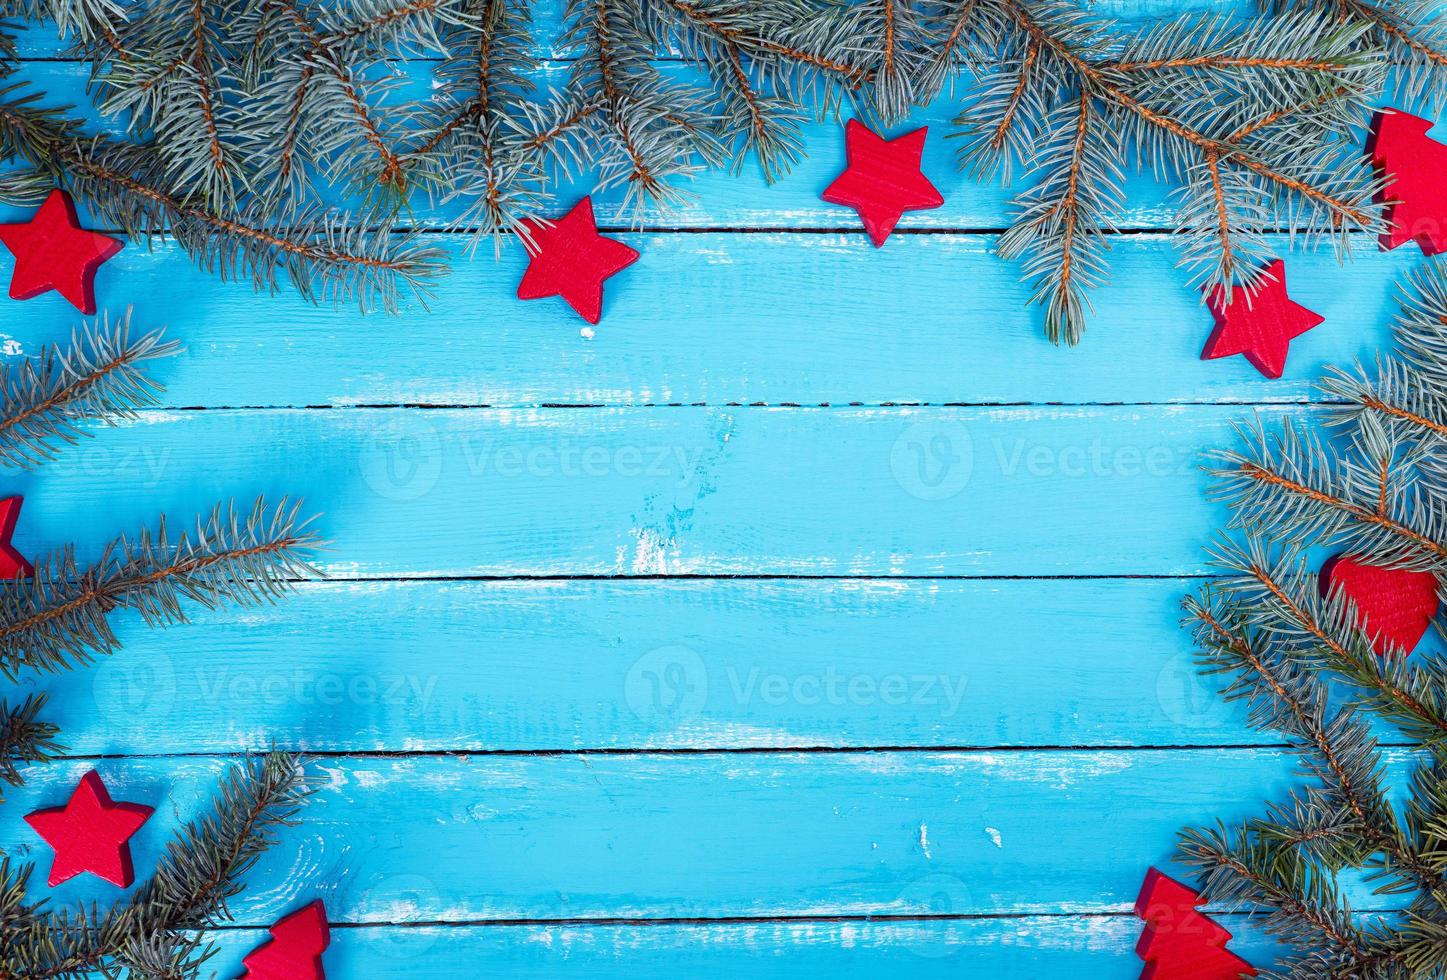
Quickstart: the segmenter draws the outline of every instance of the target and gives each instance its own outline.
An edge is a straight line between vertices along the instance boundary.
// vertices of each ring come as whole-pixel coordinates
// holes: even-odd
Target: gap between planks
[[[1337,399],[1319,401],[1296,397],[1278,401],[1227,399],[1216,401],[974,401],[915,402],[887,400],[876,402],[765,402],[761,401],[689,402],[615,402],[459,403],[400,402],[343,404],[157,405],[134,409],[136,416],[172,412],[265,412],[362,411],[587,410],[695,408],[833,410],[874,409],[910,409],[1088,408],[1153,408],[1171,411],[1183,408],[1303,409],[1312,410],[1349,407],[1355,403]]]
[[[1293,751],[1299,747],[1282,741],[1257,743],[1027,745],[981,745],[775,746],[643,748],[603,747],[592,748],[536,749],[310,750],[278,745],[277,750],[294,751],[306,758],[337,760],[519,758],[616,757],[682,757],[811,755],[851,756],[877,754],[945,755],[1044,754],[1064,755],[1114,753]],[[255,753],[199,751],[195,752],[64,754],[54,758],[67,761],[150,761],[192,759],[237,761]],[[1408,742],[1378,741],[1378,748],[1412,750],[1422,746]]]

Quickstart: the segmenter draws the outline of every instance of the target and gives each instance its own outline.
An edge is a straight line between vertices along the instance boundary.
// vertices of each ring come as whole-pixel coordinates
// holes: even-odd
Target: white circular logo
[[[139,723],[169,715],[176,701],[177,686],[173,662],[167,654],[156,652],[143,654],[122,652],[99,660],[95,668],[92,689],[95,705],[107,722],[122,729],[132,729]]]
[[[372,432],[362,447],[359,464],[364,479],[374,492],[387,499],[397,501],[415,500],[429,492],[439,479],[443,462],[442,443],[435,427],[428,421],[409,413],[407,417],[391,421]]]
[[[708,691],[707,669],[700,655],[690,648],[680,645],[671,645],[652,650],[638,659],[629,670],[625,680],[625,700],[638,718],[657,727],[675,727],[693,720],[701,713],[707,701]]]
[[[968,484],[973,466],[973,443],[966,426],[956,421],[922,421],[909,425],[893,443],[890,454],[890,466],[895,479],[901,488],[919,500],[938,501],[954,497]]]

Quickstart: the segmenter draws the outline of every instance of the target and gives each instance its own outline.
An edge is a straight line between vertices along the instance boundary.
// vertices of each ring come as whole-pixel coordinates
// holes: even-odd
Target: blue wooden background
[[[89,670],[15,685],[48,690],[74,759],[39,769],[0,809],[3,850],[47,864],[50,854],[19,818],[62,800],[83,770],[97,766],[117,797],[160,805],[135,842],[142,875],[178,822],[200,811],[228,759],[273,744],[311,751],[322,787],[300,825],[252,872],[218,965],[225,976],[277,915],[321,895],[336,926],[327,971],[337,977],[924,977],[1015,976],[1121,980],[1139,975],[1131,904],[1146,867],[1166,861],[1181,825],[1249,813],[1292,781],[1292,761],[1245,726],[1195,675],[1177,604],[1207,571],[1202,549],[1223,514],[1205,499],[1201,453],[1231,444],[1236,420],[1313,411],[1322,366],[1372,354],[1386,342],[1395,279],[1420,257],[1364,249],[1346,268],[1325,254],[1289,257],[1291,293],[1327,321],[1293,343],[1286,377],[1267,381],[1242,359],[1199,361],[1211,319],[1173,264],[1167,194],[1142,179],[1083,347],[1050,348],[1013,266],[993,255],[1008,195],[954,171],[947,100],[915,117],[932,128],[924,168],[947,198],[943,209],[909,216],[883,250],[872,249],[852,213],[817,198],[843,164],[842,129],[833,121],[808,128],[808,160],[771,188],[754,171],[698,179],[698,206],[651,220],[641,233],[618,227],[617,200],[599,199],[599,214],[643,259],[608,284],[604,321],[590,340],[560,301],[516,302],[522,250],[467,261],[465,239],[439,236],[458,262],[431,302],[390,318],[259,295],[200,273],[172,247],[128,247],[98,275],[99,302],[184,341],[187,353],[158,367],[167,406],[70,449],[36,474],[6,474],[3,491],[27,497],[16,543],[32,554],[73,540],[83,553],[163,512],[184,520],[225,496],[304,495],[330,541],[319,579],[275,609],[215,612],[161,633],[123,619],[124,651]],[[13,360],[69,335],[77,315],[53,294],[4,306],[0,350]],[[83,69],[31,36],[26,74],[59,101],[84,100]],[[1249,921],[1228,916],[1240,953],[1264,963],[1272,947]],[[116,894],[80,879],[53,891],[58,901]],[[1187,5],[1116,0],[1106,13],[1161,12]]]

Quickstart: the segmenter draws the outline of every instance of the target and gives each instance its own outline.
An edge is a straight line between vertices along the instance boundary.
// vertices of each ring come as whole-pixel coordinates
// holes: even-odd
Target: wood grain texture
[[[305,304],[288,291],[269,298],[199,272],[172,246],[127,249],[100,269],[96,283],[101,306],[115,315],[132,306],[137,327],[166,326],[188,349],[177,361],[156,366],[169,405],[209,407],[384,404],[530,406],[542,404],[753,403],[1274,402],[1311,398],[1323,365],[1370,356],[1388,340],[1396,278],[1422,261],[1409,250],[1364,254],[1344,268],[1326,254],[1293,257],[1288,264],[1292,296],[1328,319],[1292,343],[1284,380],[1271,382],[1240,357],[1208,362],[1199,359],[1212,317],[1175,269],[1173,248],[1164,236],[1124,236],[1113,249],[1114,282],[1096,294],[1097,314],[1082,347],[1058,349],[1045,342],[1016,268],[994,256],[992,235],[901,236],[875,251],[862,235],[721,234],[624,236],[644,257],[607,284],[604,318],[592,341],[578,334],[583,323],[559,299],[517,303],[513,298],[525,261],[518,251],[466,261],[461,239],[441,240],[460,262],[429,303],[395,318]],[[11,358],[68,336],[80,317],[54,294],[8,305],[0,341]]]
[[[506,977],[510,980],[545,980],[577,975],[596,980],[636,980],[639,976],[707,979],[742,975],[763,980],[874,980],[883,975],[910,980],[957,980],[961,977],[1071,978],[1075,980],[1136,980],[1130,963],[1141,923],[1130,916],[1033,918],[660,925],[576,925],[369,927],[334,929],[326,960],[330,976],[407,980],[417,977]],[[1278,948],[1242,915],[1220,919],[1237,936],[1229,947],[1254,962],[1265,963]],[[264,933],[237,929],[220,935],[222,951],[215,964],[223,976]]]
[[[1274,749],[1184,749],[1171,751],[1003,751],[500,757],[328,757],[315,763],[322,781],[301,826],[286,831],[248,877],[252,886],[230,906],[240,923],[259,926],[312,897],[324,897],[330,916],[340,922],[409,922],[535,919],[923,915],[946,907],[955,915],[1128,912],[1147,866],[1167,861],[1180,828],[1200,821],[1237,820],[1257,811],[1263,800],[1281,800],[1296,777],[1290,754]],[[165,802],[131,844],[138,869],[148,868],[176,819],[198,812],[224,767],[218,758],[157,758],[52,763],[10,796],[0,816],[0,847],[34,858],[38,842],[19,816],[66,794],[85,769],[96,765],[116,799]],[[113,887],[78,878],[50,891],[58,901],[115,895]],[[1353,895],[1360,910],[1397,908],[1390,896]],[[1388,776],[1400,779],[1405,758],[1394,752]]]
[[[90,668],[36,683],[52,691],[54,717],[73,752],[115,754],[263,749],[274,743],[317,751],[500,751],[665,748],[1239,744],[1261,740],[1195,670],[1187,635],[1175,625],[1180,596],[1197,583],[1180,580],[650,580],[312,583],[275,609],[199,613],[194,622],[161,633],[128,618],[120,627],[124,651]]]
[[[28,553],[70,538],[85,557],[118,530],[140,527],[162,509],[184,523],[219,498],[290,494],[326,515],[322,528],[330,543],[319,566],[334,576],[793,574],[798,575],[1183,575],[1207,571],[1203,547],[1223,513],[1204,499],[1203,449],[1233,444],[1238,408],[1145,406],[1057,408],[797,409],[724,408],[155,412],[68,450],[43,472],[11,482],[28,500],[14,541]],[[1261,409],[1262,424],[1280,424],[1280,410]]]

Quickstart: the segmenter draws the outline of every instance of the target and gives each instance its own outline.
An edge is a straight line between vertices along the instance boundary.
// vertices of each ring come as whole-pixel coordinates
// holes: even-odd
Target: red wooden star
[[[1325,318],[1287,298],[1283,261],[1277,258],[1261,274],[1257,291],[1253,295],[1238,287],[1232,287],[1228,300],[1222,287],[1214,287],[1208,295],[1208,303],[1216,323],[1201,356],[1210,359],[1242,354],[1267,377],[1279,378],[1284,370],[1290,340],[1320,324]]]
[[[601,316],[604,280],[636,261],[640,253],[621,242],[600,236],[597,231],[590,197],[586,196],[563,217],[550,224],[532,220],[523,221],[527,234],[522,238],[531,258],[518,289],[518,297],[523,300],[560,296],[588,322],[597,324]]]
[[[1374,167],[1385,180],[1375,200],[1386,205],[1384,215],[1391,225],[1379,238],[1381,248],[1390,250],[1410,241],[1416,241],[1424,254],[1431,255],[1447,250],[1447,146],[1428,137],[1432,122],[1394,109],[1385,109],[1375,114],[1367,144],[1368,153]]]
[[[851,119],[846,125],[847,169],[821,194],[824,201],[850,207],[857,211],[875,247],[880,247],[890,235],[904,212],[937,208],[944,204],[941,194],[922,173],[920,165],[928,127],[923,127],[892,140],[885,140],[859,121]]]
[[[53,288],[85,314],[96,312],[93,283],[97,268],[121,249],[123,243],[104,235],[80,228],[72,200],[63,190],[53,190],[30,222],[0,225],[0,240],[15,256],[16,260],[9,291],[11,298],[28,300]]]
[[[13,496],[0,500],[0,579],[8,580],[32,577],[34,572],[33,565],[10,543],[16,526],[23,498],[19,496]]]
[[[246,970],[242,980],[325,980],[321,955],[329,944],[329,929],[323,902],[317,899],[301,909],[282,918],[269,929],[271,940],[258,947],[243,959]]]
[[[55,855],[47,883],[53,887],[86,871],[123,888],[133,883],[134,875],[128,841],[153,812],[153,808],[135,803],[113,803],[99,775],[93,770],[85,774],[67,803],[62,807],[39,810],[24,817],[25,821],[53,847]]]

